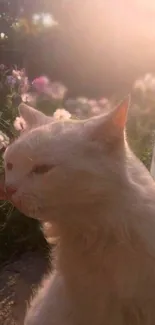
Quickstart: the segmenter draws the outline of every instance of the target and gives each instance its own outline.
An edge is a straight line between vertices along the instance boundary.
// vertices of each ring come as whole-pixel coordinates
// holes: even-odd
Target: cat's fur
[[[45,280],[32,302],[25,319],[25,325],[155,325],[155,185],[150,175],[145,168],[135,157],[128,148],[124,135],[124,129],[128,104],[126,100],[114,110],[102,116],[83,121],[52,121],[23,105],[22,114],[28,128],[14,143],[9,146],[4,155],[4,160],[6,176],[6,186],[12,186],[18,190],[12,197],[12,202],[22,211],[29,216],[53,223],[59,236],[59,241],[55,258],[55,271]],[[49,165],[49,171],[42,174],[35,173],[34,166]],[[12,170],[7,170],[8,162],[13,164]]]

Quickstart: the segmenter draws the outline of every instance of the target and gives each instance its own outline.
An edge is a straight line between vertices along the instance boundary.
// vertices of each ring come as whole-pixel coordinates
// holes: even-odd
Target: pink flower
[[[53,115],[54,119],[60,120],[61,119],[70,119],[71,118],[71,114],[66,110],[62,108],[63,109],[60,108],[56,110]]]
[[[1,131],[0,132],[0,149],[5,148],[8,146],[9,142],[9,138]]]
[[[44,92],[46,87],[48,86],[50,82],[48,78],[45,76],[41,76],[35,79],[34,80],[32,83],[35,88],[38,92]]]
[[[24,93],[22,94],[21,95],[22,101],[26,103],[29,103],[34,101],[34,96],[32,94],[28,93]]]
[[[21,80],[21,74],[20,70],[13,70],[12,72],[12,76],[17,79],[20,80]]]
[[[45,76],[41,76],[41,77],[34,79],[34,81],[32,83],[35,88],[38,92],[43,93],[52,98],[53,99],[63,99],[65,94],[67,90],[67,88],[65,86],[58,82],[50,82],[50,80]]]
[[[147,91],[146,90],[146,86],[144,82],[142,81],[144,80],[139,80],[141,79],[137,80],[136,80],[134,84],[134,90],[139,90],[143,92]]]
[[[104,106],[108,105],[109,104],[109,100],[106,98],[101,98],[98,102],[99,105],[103,107]]]
[[[88,100],[88,104],[91,106],[96,106],[97,105],[97,101],[93,99],[89,99],[91,100]]]
[[[16,130],[21,131],[25,130],[26,128],[26,124],[25,120],[21,117],[17,117],[14,122],[14,126]]]
[[[63,99],[67,91],[67,88],[62,84],[58,82],[53,82],[45,89],[45,93],[50,97],[57,100],[57,99],[59,100]]]
[[[93,106],[91,109],[91,113],[94,115],[99,115],[101,112],[101,108],[100,107],[96,105],[97,106]]]
[[[28,77],[23,77],[20,83],[20,85],[19,89],[20,93],[24,94],[25,93],[28,91],[29,87],[29,82]]]
[[[5,69],[5,65],[4,64],[0,64],[0,70],[4,70]]]
[[[12,73],[13,77],[14,77],[19,80],[21,80],[21,79],[26,77],[26,74],[25,69],[17,70],[18,69],[13,69]]]

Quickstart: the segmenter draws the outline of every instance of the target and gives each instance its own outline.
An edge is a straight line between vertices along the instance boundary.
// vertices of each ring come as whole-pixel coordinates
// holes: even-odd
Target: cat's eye
[[[45,174],[46,173],[54,167],[53,165],[47,165],[43,164],[45,165],[38,165],[34,166],[33,170],[32,171],[33,173],[38,174]]]
[[[8,162],[6,166],[9,171],[11,171],[13,168],[13,164],[10,162]]]

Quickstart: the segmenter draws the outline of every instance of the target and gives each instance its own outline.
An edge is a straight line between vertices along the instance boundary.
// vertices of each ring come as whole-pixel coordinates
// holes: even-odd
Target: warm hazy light
[[[41,18],[39,14],[34,14],[32,20],[33,18],[33,22],[36,23],[41,19],[39,18]]]
[[[136,0],[136,1],[138,5],[146,8],[147,9],[155,10],[155,1],[153,0]]]
[[[53,21],[54,23],[52,16],[49,14],[43,14],[42,19],[42,21],[43,25],[48,27],[49,26],[53,25]]]
[[[6,38],[7,38],[6,34],[2,32],[1,34],[0,32],[0,39],[2,40]]]
[[[32,20],[34,24],[36,24],[40,23],[45,27],[50,27],[57,24],[56,22],[50,13],[37,13],[33,15]]]

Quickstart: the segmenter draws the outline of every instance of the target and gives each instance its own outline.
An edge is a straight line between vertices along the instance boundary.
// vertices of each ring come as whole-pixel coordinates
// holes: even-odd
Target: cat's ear
[[[19,106],[19,113],[20,115],[23,119],[28,128],[32,128],[33,127],[41,124],[44,123],[45,119],[46,119],[46,115],[45,115],[41,112],[29,106],[24,103],[21,103]]]
[[[124,100],[119,103],[111,113],[110,115],[109,113],[109,123],[111,124],[112,128],[114,128],[116,132],[121,135],[122,134],[123,134],[127,119],[127,116],[130,103],[130,96],[128,95]]]
[[[105,116],[100,116],[99,119],[97,118],[95,123],[94,124],[94,129],[92,133],[91,134],[92,139],[97,141],[104,142],[107,140],[107,142],[110,142],[116,140],[120,140],[124,138],[124,131],[126,123],[128,110],[130,102],[130,96],[127,96],[124,100],[119,103],[112,111]]]

